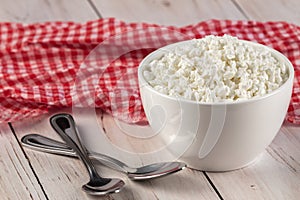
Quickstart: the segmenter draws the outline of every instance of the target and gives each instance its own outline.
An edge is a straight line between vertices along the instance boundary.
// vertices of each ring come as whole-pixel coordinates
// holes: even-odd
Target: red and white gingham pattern
[[[83,24],[68,22],[50,22],[33,24],[7,23],[0,23],[0,122],[13,121],[34,116],[47,112],[51,108],[57,108],[75,106],[93,106],[98,107],[128,122],[139,122],[145,120],[145,116],[142,107],[138,90],[137,73],[137,67],[142,58],[153,50],[169,43],[192,38],[200,38],[210,34],[217,35],[229,34],[242,39],[258,42],[276,49],[288,57],[295,67],[295,77],[293,93],[287,116],[287,121],[300,124],[300,27],[286,22],[270,22],[211,20],[183,27],[169,27],[143,23],[127,23],[111,18],[90,21]],[[114,59],[118,53],[133,50]],[[88,54],[92,51],[97,55],[94,60],[93,54]]]

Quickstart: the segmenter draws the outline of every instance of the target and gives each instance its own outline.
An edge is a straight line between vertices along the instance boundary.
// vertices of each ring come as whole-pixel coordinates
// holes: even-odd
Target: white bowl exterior
[[[275,56],[289,68],[290,77],[279,89],[263,97],[234,103],[216,103],[208,104],[176,99],[159,93],[146,83],[142,75],[143,67],[152,60],[159,57],[164,51],[158,50],[146,57],[140,65],[139,70],[139,75],[140,91],[144,109],[151,126],[157,131],[165,132],[164,137],[166,142],[178,131],[177,136],[182,137],[187,147],[180,159],[188,164],[188,166],[199,170],[212,171],[227,171],[243,167],[254,160],[272,141],[278,132],[283,121],[290,101],[292,90],[294,72],[291,63],[283,55],[276,51],[266,47]],[[163,110],[164,114],[157,112],[151,112],[151,108],[159,106]],[[163,49],[173,48],[177,44],[172,44]],[[162,123],[164,125],[161,130],[157,130]],[[258,45],[258,44],[247,42],[252,45]],[[169,133],[170,137],[165,137]],[[181,42],[180,45],[186,42]]]

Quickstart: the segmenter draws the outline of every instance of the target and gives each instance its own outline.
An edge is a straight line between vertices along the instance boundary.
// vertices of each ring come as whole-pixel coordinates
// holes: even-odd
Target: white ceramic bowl
[[[209,171],[226,171],[240,168],[245,166],[255,160],[265,149],[272,141],[278,132],[285,117],[291,96],[294,74],[293,66],[287,58],[279,52],[267,47],[253,42],[243,41],[249,45],[261,46],[271,52],[278,60],[286,65],[289,71],[289,78],[283,85],[276,90],[262,97],[257,97],[252,99],[229,103],[201,103],[189,100],[179,99],[162,94],[153,89],[143,77],[144,68],[154,59],[161,57],[165,52],[174,48],[179,45],[188,45],[189,41],[185,41],[172,44],[157,50],[148,55],[140,64],[138,71],[140,90],[143,105],[146,115],[150,122],[150,126],[156,131],[169,133],[170,137],[165,137],[166,142],[174,137],[174,131],[177,131],[177,137],[183,137],[184,142],[178,145],[186,145],[185,151],[182,154],[179,159],[187,163],[188,166],[195,169]],[[155,111],[158,105],[163,113]]]

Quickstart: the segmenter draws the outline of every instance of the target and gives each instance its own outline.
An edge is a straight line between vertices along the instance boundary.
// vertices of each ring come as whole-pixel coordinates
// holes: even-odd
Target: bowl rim
[[[252,41],[244,40],[238,39],[242,42],[250,45],[259,47],[264,48],[270,52],[278,61],[287,65],[288,69],[289,76],[287,80],[279,87],[271,92],[266,94],[262,96],[258,96],[248,99],[244,99],[235,101],[213,102],[203,102],[192,100],[186,99],[182,97],[171,96],[166,94],[161,93],[153,88],[145,79],[143,73],[145,67],[147,63],[155,58],[162,56],[164,51],[171,49],[179,45],[187,44],[197,40],[201,40],[204,38],[199,38],[201,39],[196,39],[186,40],[170,44],[157,49],[152,52],[145,57],[140,63],[138,67],[138,73],[139,91],[143,87],[145,87],[153,93],[168,99],[170,100],[174,100],[178,101],[179,100],[184,103],[192,103],[192,104],[213,106],[218,105],[231,105],[248,103],[265,99],[273,96],[278,93],[286,87],[289,87],[291,83],[293,88],[294,74],[294,68],[292,64],[288,58],[280,52],[272,48],[262,44]]]

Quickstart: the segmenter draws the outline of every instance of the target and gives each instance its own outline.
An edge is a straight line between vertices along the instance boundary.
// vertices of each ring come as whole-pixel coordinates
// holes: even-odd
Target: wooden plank
[[[105,177],[117,177],[121,178],[125,181],[126,186],[120,193],[107,196],[105,199],[160,199],[201,199],[218,199],[217,195],[205,177],[202,172],[187,169],[167,177],[156,179],[150,181],[136,182],[129,180],[126,175],[103,166],[99,164],[95,164],[100,173]],[[91,197],[86,195],[81,189],[81,185],[88,181],[88,177],[83,165],[81,164],[79,160],[53,155],[38,152],[25,148],[25,151],[28,156],[29,160],[39,177],[41,183],[44,187],[45,192],[50,199],[64,199],[68,200],[77,199],[90,199]],[[50,128],[49,121],[49,116],[55,113],[50,114],[38,119],[31,119],[18,123],[14,123],[14,127],[16,134],[19,139],[26,134],[31,133],[38,133],[52,138],[59,139],[59,136]],[[107,135],[113,132],[121,133],[117,126],[111,124],[112,120],[110,115],[102,115],[100,111],[98,120],[103,120],[104,124],[108,129]],[[86,134],[84,128],[79,126],[79,130]],[[69,110],[62,110],[58,112],[68,112],[73,113]],[[83,118],[89,119],[89,116],[80,116]],[[47,171],[47,176],[41,176]],[[99,145],[101,145],[101,141],[99,141]]]
[[[52,1],[44,0],[33,0],[27,1],[17,0],[13,1],[9,0],[2,0],[0,8],[0,21],[4,21],[28,23],[37,22],[50,21],[74,21],[83,22],[89,20],[97,19],[98,18],[97,14],[93,11],[91,6],[89,5],[88,1],[76,0],[72,0],[71,4],[69,0],[50,0]]]
[[[18,143],[10,129],[7,123],[0,126],[0,188],[0,195],[1,199],[46,199],[46,198],[40,185],[37,180]]]
[[[222,1],[224,0],[209,1],[211,0],[194,0],[196,1],[189,0],[185,1],[179,0],[169,1],[171,0],[143,0],[145,1],[135,0],[120,1],[116,0],[92,0],[96,7],[99,11],[103,17],[115,17],[118,19],[123,20],[127,22],[144,22],[161,24],[166,25],[174,25],[179,26],[197,23],[201,21],[214,18],[215,19],[246,19],[243,15],[235,6],[230,0]]]
[[[237,4],[249,18],[250,19],[262,21],[286,21],[291,23],[295,23],[299,25],[300,25],[300,15],[299,11],[300,5],[300,1],[294,0],[276,0],[278,1],[270,0],[262,0],[264,1],[258,0],[247,1],[243,0],[235,0]]]
[[[300,142],[299,127],[291,127],[288,125],[284,125],[278,135],[270,146],[255,163],[242,169],[224,173],[207,173],[221,194],[225,199],[283,199],[295,200],[299,199],[300,193]]]

